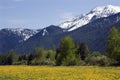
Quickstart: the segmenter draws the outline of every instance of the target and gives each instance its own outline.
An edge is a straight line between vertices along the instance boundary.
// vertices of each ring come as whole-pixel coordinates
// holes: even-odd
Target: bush
[[[76,66],[85,66],[86,65],[85,61],[81,60],[79,61],[78,61]]]
[[[13,65],[27,65],[27,60],[21,60],[23,61],[18,61],[13,63]]]
[[[100,54],[102,53],[96,52],[94,52],[85,59],[87,60],[85,60],[87,65],[94,65],[103,66],[110,65],[111,61],[107,56]]]

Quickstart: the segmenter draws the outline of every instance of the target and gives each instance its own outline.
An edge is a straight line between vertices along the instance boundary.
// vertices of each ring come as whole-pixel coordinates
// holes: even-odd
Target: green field
[[[95,67],[91,66],[87,67],[89,66],[82,66],[66,67],[62,67],[64,66],[58,67],[54,67],[50,66],[52,67],[44,66],[0,66],[0,80],[120,80],[120,67],[99,67],[95,66]]]

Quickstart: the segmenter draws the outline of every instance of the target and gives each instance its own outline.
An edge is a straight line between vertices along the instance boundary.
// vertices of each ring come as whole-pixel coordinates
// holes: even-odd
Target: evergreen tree
[[[7,54],[8,55],[7,58],[7,64],[11,65],[16,63],[18,61],[18,57],[15,51],[12,51]]]
[[[80,55],[82,60],[86,60],[85,59],[88,55],[90,53],[88,47],[85,43],[81,43],[79,46],[78,51],[79,56]]]

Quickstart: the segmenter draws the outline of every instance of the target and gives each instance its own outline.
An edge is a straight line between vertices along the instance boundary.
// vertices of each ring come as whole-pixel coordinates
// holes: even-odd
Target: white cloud
[[[61,22],[66,21],[70,21],[76,16],[72,15],[74,14],[70,12],[65,12],[60,15],[61,21]]]

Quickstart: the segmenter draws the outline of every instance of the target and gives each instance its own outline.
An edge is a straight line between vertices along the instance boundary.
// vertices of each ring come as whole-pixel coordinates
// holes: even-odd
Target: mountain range
[[[94,21],[95,20],[99,18],[107,17],[111,15],[113,15],[120,12],[120,6],[116,6],[109,5],[105,6],[99,6],[93,9],[88,13],[87,14],[83,14],[79,16],[74,17],[71,21],[66,21],[60,24],[59,26],[64,29],[68,31],[71,31],[83,26],[89,23]]]
[[[80,16],[75,17],[70,21],[66,21],[57,26],[53,25],[51,25],[42,29],[35,30],[27,29],[18,29],[20,28],[14,29],[8,29],[10,28],[0,30],[0,53],[6,52],[12,50],[14,50],[21,54],[24,53],[29,53],[33,52],[36,47],[42,47],[46,49],[50,48],[53,46],[54,46],[58,47],[60,43],[59,42],[62,37],[68,35],[70,36],[78,43],[84,42],[85,43],[89,46],[90,51],[96,51],[105,52],[106,47],[107,39],[108,34],[111,27],[115,26],[119,28],[120,28],[120,6],[116,6],[109,5],[105,6],[97,7],[93,9],[88,13]]]
[[[9,28],[4,28],[6,29],[1,29],[0,32],[0,53],[5,52],[6,52],[13,49],[18,45],[22,43],[28,39],[32,36],[36,34],[36,33],[40,31],[41,30],[37,30],[25,29],[15,28],[17,29]]]

